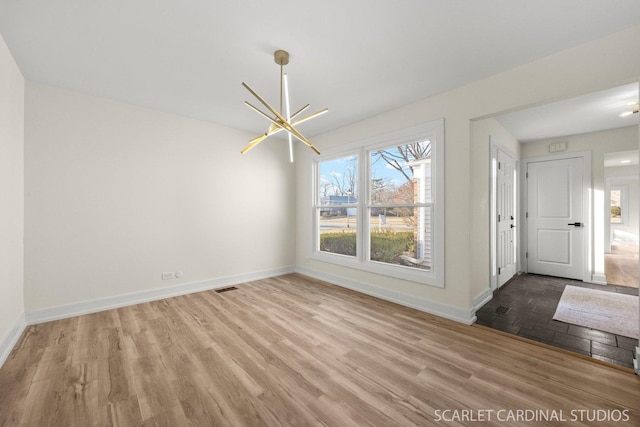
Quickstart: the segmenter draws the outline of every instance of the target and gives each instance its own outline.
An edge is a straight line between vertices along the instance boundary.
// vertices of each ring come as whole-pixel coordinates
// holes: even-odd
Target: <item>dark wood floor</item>
[[[563,322],[552,319],[565,286],[569,285],[634,295],[638,295],[638,289],[624,286],[603,286],[567,279],[525,274],[516,276],[496,293],[493,299],[477,312],[478,324],[483,325],[506,332],[592,357],[604,361],[631,368],[633,364],[633,351],[638,344],[638,340]]]
[[[463,325],[298,275],[285,276],[238,285],[236,290],[223,293],[208,291],[28,327],[0,371],[0,426],[133,426],[142,425],[193,426],[312,425],[348,426],[573,425],[604,425],[599,421],[579,423],[538,422],[534,423],[497,422],[498,411],[561,411],[568,418],[573,410],[600,411],[629,418],[615,426],[636,426],[640,424],[640,378],[627,369],[597,363],[589,359],[498,333],[487,328]],[[493,411],[493,422],[436,421],[447,410],[449,419],[465,410],[477,417],[480,411]]]

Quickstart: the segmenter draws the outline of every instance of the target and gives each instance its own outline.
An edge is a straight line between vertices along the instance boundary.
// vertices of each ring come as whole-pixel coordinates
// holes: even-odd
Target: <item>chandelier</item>
[[[276,64],[280,65],[280,107],[279,111],[273,107],[244,82],[242,84],[271,114],[266,113],[245,100],[245,104],[271,122],[266,132],[250,140],[248,146],[241,150],[242,155],[247,152],[268,137],[285,130],[288,134],[289,148],[289,157],[291,162],[293,162],[293,137],[301,141],[318,154],[321,154],[316,147],[305,137],[297,130],[295,126],[327,112],[326,108],[317,112],[296,120],[295,119],[310,106],[307,104],[292,114],[290,115],[288,82],[287,75],[284,71],[284,65],[289,64],[289,56],[288,52],[281,50],[274,51],[274,59]],[[283,99],[285,108],[283,110]]]

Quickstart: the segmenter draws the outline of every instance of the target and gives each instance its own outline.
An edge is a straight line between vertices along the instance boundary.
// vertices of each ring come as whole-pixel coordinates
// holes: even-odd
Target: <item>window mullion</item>
[[[359,187],[361,191],[361,196],[359,200],[358,242],[359,247],[357,249],[358,259],[362,264],[368,260],[369,234],[368,232],[370,219],[368,213],[368,206],[370,198],[369,171],[369,163],[367,157],[367,151],[363,148],[361,148],[359,154]]]

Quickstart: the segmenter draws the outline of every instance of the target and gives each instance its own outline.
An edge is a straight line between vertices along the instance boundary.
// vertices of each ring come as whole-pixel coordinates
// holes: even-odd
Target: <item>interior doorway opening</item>
[[[634,150],[620,152],[606,153],[604,159],[604,171],[606,180],[605,195],[605,215],[604,222],[605,244],[605,273],[607,284],[637,288],[639,283],[639,272],[640,214],[640,180],[638,167],[639,159],[639,150]]]
[[[603,160],[613,152],[638,149],[638,119],[623,121],[619,114],[609,114],[614,105],[638,95],[638,82],[539,107],[497,115],[493,118],[483,119],[492,123],[491,131],[506,141],[516,140],[519,186],[516,198],[520,196],[514,225],[518,231],[515,242],[519,246],[516,275],[504,284],[497,279],[500,266],[498,250],[500,243],[498,224],[498,169],[497,152],[492,141],[488,184],[491,190],[490,209],[490,289],[492,297],[481,299],[479,294],[473,299],[479,324],[631,368],[636,357],[637,337],[607,332],[605,328],[593,327],[556,319],[557,312],[565,296],[573,288],[632,297],[637,301],[638,287],[620,286],[612,276],[609,260],[626,256],[632,258],[620,271],[638,273],[637,243],[640,232],[621,229],[632,222],[640,224],[640,218],[636,219],[630,206],[630,184],[611,181],[612,174],[604,167]],[[526,174],[529,162],[562,158],[582,157],[584,180],[583,218],[563,222],[584,234],[585,244],[572,247],[567,236],[567,245],[544,245],[542,253],[536,253],[546,262],[555,263],[570,251],[582,251],[582,274],[572,279],[561,273],[548,272],[529,274],[529,261],[533,251],[528,245],[529,234],[527,213],[531,214],[527,192]],[[542,200],[547,217],[555,216],[558,205],[553,201]],[[544,225],[542,233],[549,237],[561,237],[560,233],[571,234],[567,231],[552,232]],[[557,170],[543,173],[542,177],[570,176]],[[633,183],[640,183],[637,163]],[[594,105],[606,105],[607,109],[586,108]],[[560,195],[560,186],[552,185],[551,189]],[[595,114],[587,118],[587,110]],[[589,314],[585,312],[587,318],[598,317]],[[485,304],[475,304],[482,299]]]

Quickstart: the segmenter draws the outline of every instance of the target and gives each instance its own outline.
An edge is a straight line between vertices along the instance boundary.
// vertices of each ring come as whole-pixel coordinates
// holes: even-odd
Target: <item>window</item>
[[[335,155],[320,158],[315,164],[315,245],[314,258],[390,276],[437,286],[444,286],[444,225],[443,120],[430,123],[379,137]]]
[[[370,201],[367,207],[369,222],[369,260],[391,264],[400,265],[427,270],[431,269],[432,224],[431,151],[431,141],[427,139],[396,146],[391,146],[369,152]]]
[[[358,196],[358,155],[352,155],[318,163],[319,176],[317,197],[318,197],[317,210],[319,229],[319,250],[325,252],[356,257],[358,218],[357,212]]]
[[[624,215],[623,208],[625,188],[626,187],[623,186],[619,187],[612,187],[610,191],[610,220],[611,224],[623,224]]]

